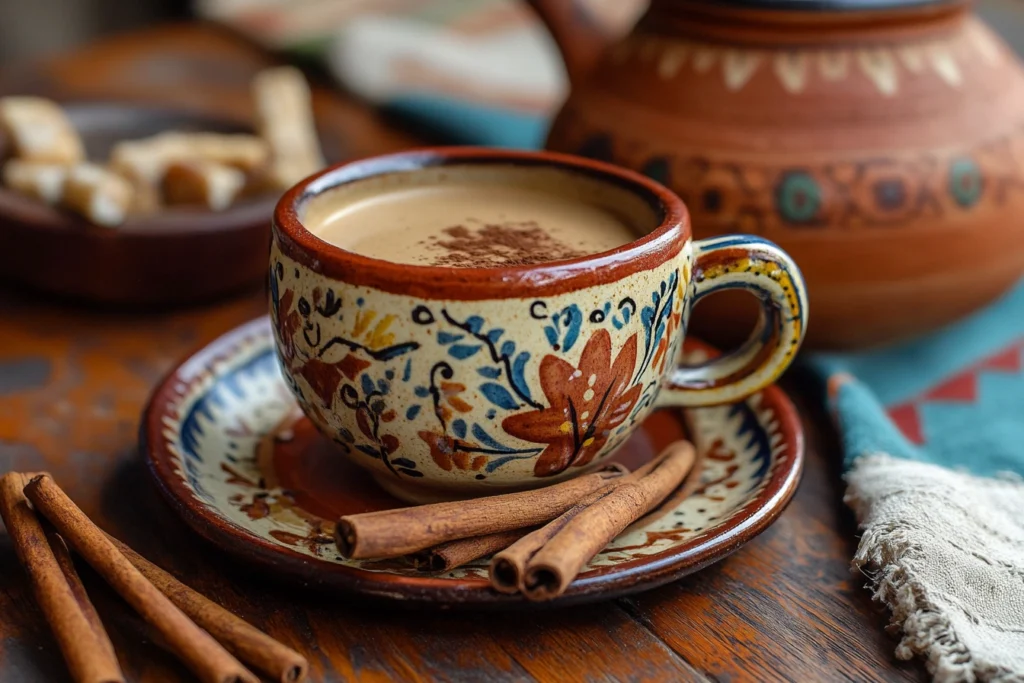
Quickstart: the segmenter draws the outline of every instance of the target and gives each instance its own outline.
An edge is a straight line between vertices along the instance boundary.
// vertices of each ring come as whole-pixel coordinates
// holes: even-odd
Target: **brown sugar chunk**
[[[168,158],[174,160],[185,160],[194,159],[213,162],[234,167],[246,172],[250,172],[266,165],[270,159],[270,151],[266,142],[257,136],[242,133],[232,134],[199,132],[191,133],[169,132],[157,136],[158,142],[165,150]]]
[[[293,67],[279,67],[262,71],[253,80],[252,89],[258,130],[262,138],[268,143],[271,153],[271,172],[274,182],[281,188],[289,187],[305,177],[323,168],[325,164],[318,141],[313,113],[309,86],[301,72]]]
[[[42,162],[25,161],[18,159],[11,159],[4,164],[2,172],[2,181],[5,186],[18,193],[41,201],[52,206],[59,202],[63,194],[64,184],[68,174],[68,167],[64,165]]]
[[[174,163],[212,163],[237,169],[249,174],[256,174],[266,168],[269,160],[269,149],[266,143],[256,136],[244,134],[166,132],[144,139],[120,142],[114,146],[110,158],[111,167],[131,182],[140,198],[151,197],[152,201],[140,202],[143,206],[159,204],[159,192],[168,168]]]
[[[153,184],[159,184],[169,164],[179,161],[201,160],[214,162],[235,167],[247,172],[253,171],[266,165],[269,159],[269,149],[266,143],[258,137],[247,134],[187,133],[171,131],[143,139],[120,142],[112,148],[109,164],[118,172],[135,174]]]
[[[189,204],[202,205],[216,211],[224,210],[232,204],[246,185],[247,179],[246,174],[236,168],[215,162],[203,160],[199,161],[182,161],[171,163],[164,176],[162,185],[164,198],[167,204]]]
[[[113,228],[123,223],[133,202],[133,187],[127,180],[115,173],[95,164],[83,163],[70,168],[63,187],[62,205],[80,214],[94,224]]]
[[[21,96],[0,98],[0,127],[10,139],[15,157],[22,160],[69,165],[81,162],[85,159],[84,147],[78,134],[61,108],[55,103],[44,98]]]

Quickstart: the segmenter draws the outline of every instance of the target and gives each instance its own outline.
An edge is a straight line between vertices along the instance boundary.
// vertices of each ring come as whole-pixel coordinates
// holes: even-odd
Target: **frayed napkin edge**
[[[860,456],[844,477],[849,486],[843,500],[855,513],[862,534],[851,568],[869,578],[873,599],[889,607],[891,611],[890,630],[902,637],[894,653],[898,659],[909,660],[916,656],[924,657],[927,669],[936,683],[947,683],[984,681],[988,683],[1024,683],[1024,678],[1013,672],[976,662],[936,603],[929,596],[926,588],[917,578],[916,566],[923,560],[921,547],[912,541],[907,532],[908,527],[896,522],[864,522],[869,518],[870,506],[861,495],[861,479],[877,476],[870,471],[905,465],[908,461],[883,453]],[[1014,473],[1001,474],[997,479],[1009,483],[1018,483],[1022,479]]]

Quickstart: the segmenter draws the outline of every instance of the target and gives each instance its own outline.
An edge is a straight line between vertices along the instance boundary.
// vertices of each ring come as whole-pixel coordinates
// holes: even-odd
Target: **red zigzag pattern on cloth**
[[[1024,339],[1019,341],[946,380],[912,400],[899,404],[888,409],[889,416],[901,431],[912,443],[919,445],[925,443],[919,408],[924,403],[941,401],[970,403],[976,401],[978,388],[978,375],[983,372],[1019,373],[1022,369],[1022,351],[1024,351]]]

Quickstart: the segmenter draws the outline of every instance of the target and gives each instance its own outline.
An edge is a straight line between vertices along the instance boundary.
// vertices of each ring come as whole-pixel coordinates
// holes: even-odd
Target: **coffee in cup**
[[[472,174],[453,179],[454,171],[435,170],[400,178],[388,177],[360,182],[311,201],[303,218],[308,229],[325,242],[368,257],[412,265],[459,267],[498,267],[568,260],[613,249],[654,228],[652,217],[625,216],[613,201],[603,201],[597,187],[592,197],[581,196],[582,192],[565,192],[566,188],[580,188],[571,177],[557,171],[485,173]]]

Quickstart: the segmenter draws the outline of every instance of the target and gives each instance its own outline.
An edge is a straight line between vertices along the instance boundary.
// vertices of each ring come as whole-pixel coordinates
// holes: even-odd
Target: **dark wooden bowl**
[[[220,213],[197,207],[172,207],[149,216],[130,219],[117,229],[97,227],[79,217],[0,187],[0,279],[74,299],[121,306],[163,306],[188,304],[211,300],[257,286],[265,280],[270,238],[270,219],[278,193],[245,200]],[[82,137],[90,160],[105,160],[116,141],[142,138],[165,131],[253,132],[248,124],[180,110],[127,103],[64,103],[65,110]],[[343,157],[338,145],[322,139],[325,155],[333,161]],[[0,157],[5,145],[0,139]]]

